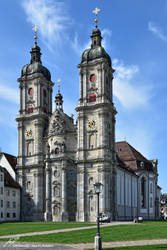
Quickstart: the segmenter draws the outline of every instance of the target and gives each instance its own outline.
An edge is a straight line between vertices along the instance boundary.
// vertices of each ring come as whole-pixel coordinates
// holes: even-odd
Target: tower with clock
[[[24,220],[39,220],[43,219],[44,201],[45,201],[44,194],[45,193],[44,186],[45,181],[44,176],[44,156],[45,150],[44,145],[46,144],[44,134],[47,128],[49,119],[52,113],[52,90],[53,84],[51,80],[51,76],[49,70],[42,65],[40,48],[37,44],[37,36],[35,35],[35,42],[31,50],[31,59],[30,64],[25,65],[22,69],[21,76],[18,80],[20,91],[20,108],[19,113],[16,119],[18,123],[18,148],[17,171],[17,178],[22,188],[22,198],[21,215]],[[37,32],[37,27],[35,27],[35,33]]]
[[[112,84],[114,69],[113,70],[110,57],[106,52],[101,43],[102,41],[101,33],[97,25],[97,18],[95,19],[96,25],[95,29],[93,29],[91,37],[91,48],[85,50],[82,55],[81,62],[78,66],[80,70],[80,97],[78,106],[76,108],[78,115],[78,140],[77,163],[77,195],[78,193],[77,202],[77,219],[80,221],[94,221],[96,217],[96,213],[95,209],[96,205],[96,199],[94,196],[93,183],[99,181],[104,184],[100,202],[100,209],[102,212],[109,213],[112,219],[115,215],[114,207],[115,201],[115,121],[116,110],[113,103],[112,90]],[[95,14],[97,15],[99,9],[95,9]]]

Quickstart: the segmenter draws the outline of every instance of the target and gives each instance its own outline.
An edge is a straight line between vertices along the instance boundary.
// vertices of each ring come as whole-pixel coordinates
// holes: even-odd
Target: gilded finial
[[[126,139],[126,134],[124,134],[124,139],[125,143],[126,141],[127,137]]]
[[[33,28],[33,30],[35,33],[34,39],[36,44],[37,44],[37,32],[39,28],[35,25]]]
[[[57,80],[58,84],[58,91],[60,94],[60,85],[61,79],[60,78]]]
[[[98,24],[98,20],[97,17],[98,13],[100,10],[100,9],[96,7],[93,11],[93,12],[96,16],[95,20],[94,20],[96,24],[96,29],[98,27],[97,22]]]

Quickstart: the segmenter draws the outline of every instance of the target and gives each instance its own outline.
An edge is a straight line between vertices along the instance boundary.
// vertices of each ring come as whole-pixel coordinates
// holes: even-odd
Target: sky
[[[94,20],[95,16],[92,12],[95,7],[101,9],[98,16],[99,22],[99,27],[102,33],[103,39],[103,45],[110,56],[115,70],[113,83],[114,89],[114,102],[118,113],[116,117],[116,140],[121,141],[125,140],[138,150],[148,159],[153,159],[157,158],[159,163],[159,184],[162,188],[162,192],[167,192],[167,170],[166,166],[167,160],[167,150],[166,146],[167,136],[167,70],[167,23],[166,19],[167,13],[167,1],[163,0],[90,0],[79,1],[75,0],[0,0],[0,143],[1,151],[15,155],[17,155],[17,124],[15,120],[19,109],[19,91],[17,79],[20,77],[22,67],[26,64],[30,62],[30,51],[34,41],[34,34],[32,29],[35,24],[39,27],[38,36],[38,44],[41,48],[43,65],[49,69],[52,76],[52,80],[55,84],[53,94],[53,99],[57,91],[57,79],[61,78],[61,92],[64,98],[64,110],[68,115],[74,114],[76,119],[75,108],[78,102],[79,96],[79,72],[77,66],[80,62],[81,55],[84,50],[90,46],[90,37],[94,24]]]

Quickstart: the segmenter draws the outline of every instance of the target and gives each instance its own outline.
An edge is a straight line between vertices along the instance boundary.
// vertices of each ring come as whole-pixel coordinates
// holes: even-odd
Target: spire
[[[63,111],[63,97],[60,92],[60,83],[61,79],[59,79],[57,80],[58,84],[58,92],[55,97],[56,110],[60,110]]]
[[[31,64],[35,62],[39,62],[42,63],[41,60],[41,55],[40,48],[37,44],[37,35],[38,27],[35,25],[33,28],[34,34],[35,32],[34,41],[34,45],[32,47],[31,52],[30,50],[31,56],[31,62],[30,62]]]
[[[98,21],[97,17],[98,13],[100,10],[100,9],[96,7],[93,11],[93,12],[96,16],[95,20],[94,20],[96,24],[95,29],[94,28],[92,32],[91,39],[92,39],[91,48],[94,48],[98,46],[101,46],[101,39],[102,41],[101,33],[99,29],[97,23],[98,25]]]

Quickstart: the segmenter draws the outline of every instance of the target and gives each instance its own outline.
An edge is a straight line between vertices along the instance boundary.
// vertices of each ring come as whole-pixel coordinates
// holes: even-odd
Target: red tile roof
[[[140,153],[128,143],[126,141],[122,141],[120,142],[116,142],[116,153],[121,160],[122,160],[124,164],[133,170],[138,170],[140,169],[145,170],[149,170],[153,171],[153,167],[151,162],[148,160]]]

